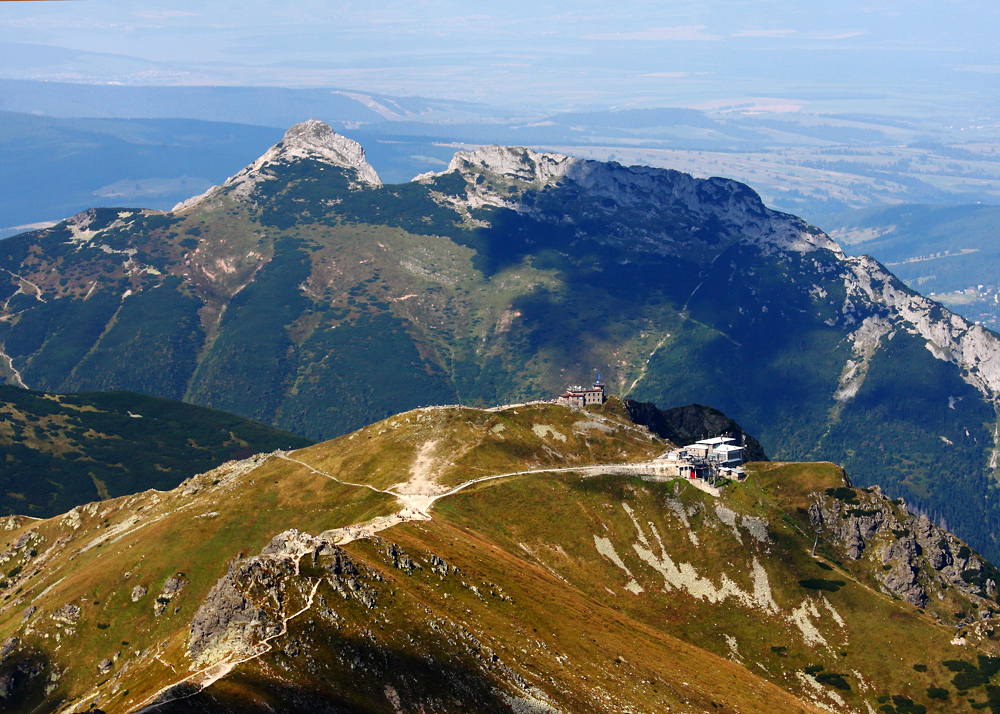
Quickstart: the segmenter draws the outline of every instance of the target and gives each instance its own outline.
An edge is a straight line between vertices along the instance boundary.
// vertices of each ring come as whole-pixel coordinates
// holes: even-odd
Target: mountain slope
[[[848,258],[827,235],[796,218],[767,209],[749,187],[722,179],[697,180],[682,173],[493,146],[457,154],[447,171],[398,185],[382,185],[357,146],[316,121],[292,128],[282,143],[233,179],[170,213],[95,209],[53,228],[5,240],[0,253],[2,357],[8,381],[54,391],[119,388],[168,396],[249,416],[320,440],[412,407],[457,402],[478,405],[549,396],[599,369],[612,391],[655,404],[711,403],[751,430],[774,458],[825,458],[845,465],[860,485],[878,484],[947,523],[995,560],[1000,552],[993,536],[1000,502],[982,497],[995,481],[1000,346],[994,334],[915,294],[869,257]]]
[[[892,711],[972,711],[994,676],[995,571],[964,544],[873,491],[851,489],[830,464],[758,465],[746,482],[726,486],[717,498],[682,480],[649,480],[627,473],[670,445],[631,423],[619,401],[582,411],[551,405],[531,405],[490,412],[454,407],[411,411],[328,443],[227,464],[165,493],[149,492],[82,507],[47,521],[3,519],[4,600],[0,601],[0,693],[6,711],[394,711],[588,712],[593,711],[847,712]],[[936,548],[922,556],[885,539],[896,529]],[[978,674],[953,683],[949,662],[958,662]],[[927,597],[921,609],[906,600],[916,587]],[[911,590],[900,589],[900,574],[912,574]],[[863,530],[863,549],[847,534]]]
[[[743,431],[738,424],[717,410],[701,405],[689,405],[662,410],[651,403],[642,403],[627,399],[623,402],[631,420],[637,424],[645,426],[653,433],[676,444],[687,445],[704,439],[722,435],[735,439],[744,449],[744,458],[749,461],[767,461],[768,459],[763,449],[754,437]]]
[[[174,401],[125,392],[60,395],[40,393],[9,386],[0,386],[0,448],[4,457],[0,467],[0,512],[48,517],[96,499],[122,496],[150,488],[168,490],[191,476],[235,458],[245,458],[255,453],[309,445],[308,439],[233,415]]]

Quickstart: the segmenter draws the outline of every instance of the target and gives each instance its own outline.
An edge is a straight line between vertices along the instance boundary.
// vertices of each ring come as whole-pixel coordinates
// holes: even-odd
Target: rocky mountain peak
[[[264,165],[282,159],[315,158],[335,166],[357,170],[357,179],[370,186],[380,186],[382,183],[375,169],[367,162],[364,150],[358,142],[338,134],[328,125],[320,121],[312,119],[293,126],[286,132],[282,141],[267,152],[254,165]]]
[[[380,187],[382,182],[374,168],[367,162],[364,150],[358,142],[338,134],[328,125],[320,121],[311,119],[288,128],[281,142],[272,147],[253,163],[226,181],[221,187],[239,198],[248,198],[254,187],[263,180],[273,178],[269,169],[272,165],[304,159],[315,159],[336,167],[350,169],[356,172],[356,180],[369,186]],[[172,210],[182,210],[201,203],[216,194],[220,187],[213,187],[204,193],[179,204]]]
[[[471,152],[461,151],[456,153],[449,164],[447,172],[458,170],[462,173],[488,173],[498,178],[530,183],[537,187],[548,185],[563,177],[572,166],[580,162],[579,159],[556,153],[543,153],[520,147],[509,147],[492,145],[479,148]]]

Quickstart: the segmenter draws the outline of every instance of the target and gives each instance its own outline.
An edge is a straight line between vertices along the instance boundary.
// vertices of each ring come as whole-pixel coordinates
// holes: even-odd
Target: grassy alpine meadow
[[[158,700],[164,710],[262,711],[281,702],[320,711],[349,707],[389,712],[395,706],[447,706],[454,710],[515,711],[530,705],[571,712],[641,709],[741,712],[884,711],[972,711],[972,703],[989,702],[996,673],[990,571],[971,549],[872,489],[852,488],[836,464],[768,462],[749,464],[746,481],[724,483],[715,497],[686,481],[615,473],[615,465],[643,463],[672,445],[631,422],[624,404],[614,400],[582,410],[541,403],[488,411],[457,407],[416,409],[323,444],[229,462],[164,492],[152,491],[87,504],[45,521],[16,516],[0,521],[0,638],[6,654],[0,668],[11,711],[132,711]],[[926,530],[975,578],[886,550],[895,530],[922,534]],[[905,600],[882,564],[902,564],[912,567],[929,600],[920,608]],[[879,521],[859,557],[844,534],[866,517]]]

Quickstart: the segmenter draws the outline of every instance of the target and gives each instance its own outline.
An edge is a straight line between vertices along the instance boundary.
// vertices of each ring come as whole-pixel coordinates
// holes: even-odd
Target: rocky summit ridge
[[[292,126],[285,134],[282,140],[251,164],[230,178],[220,187],[212,187],[204,193],[177,204],[173,210],[177,211],[191,208],[219,192],[220,188],[232,190],[235,196],[247,198],[259,182],[274,178],[268,167],[307,158],[318,160],[331,166],[352,170],[358,181],[368,186],[381,186],[382,182],[374,168],[367,162],[364,150],[359,143],[337,133],[328,125],[320,121],[311,119],[305,122]]]
[[[801,252],[825,249],[843,257],[842,248],[824,233],[810,227],[801,219],[766,208],[755,193],[739,182],[721,178],[699,179],[678,171],[582,159],[557,153],[538,152],[527,148],[493,145],[457,152],[444,172],[421,174],[414,181],[423,181],[455,172],[465,177],[469,184],[465,197],[459,197],[453,204],[469,209],[491,206],[507,208],[529,214],[538,213],[518,199],[523,190],[540,191],[568,180],[594,197],[609,202],[602,208],[610,214],[620,208],[634,208],[665,213],[682,209],[696,220],[714,219],[727,240],[739,240]],[[618,236],[632,248],[667,254],[678,252],[679,235],[631,232]],[[510,186],[517,186],[520,191],[511,197]],[[480,176],[490,176],[498,182],[483,181]],[[498,184],[508,191],[498,190]]]

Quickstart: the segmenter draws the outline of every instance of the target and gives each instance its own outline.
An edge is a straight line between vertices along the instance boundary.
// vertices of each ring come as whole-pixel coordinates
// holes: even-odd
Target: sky
[[[258,0],[166,3],[105,0],[30,1],[0,1],[0,78],[136,84],[194,84],[323,87],[558,109],[658,106],[705,106],[749,96],[892,98],[890,105],[956,103],[973,112],[978,103],[992,106],[1000,88],[1000,4],[978,0],[818,0],[700,0],[600,2],[414,0],[370,2],[301,0],[291,3]]]

